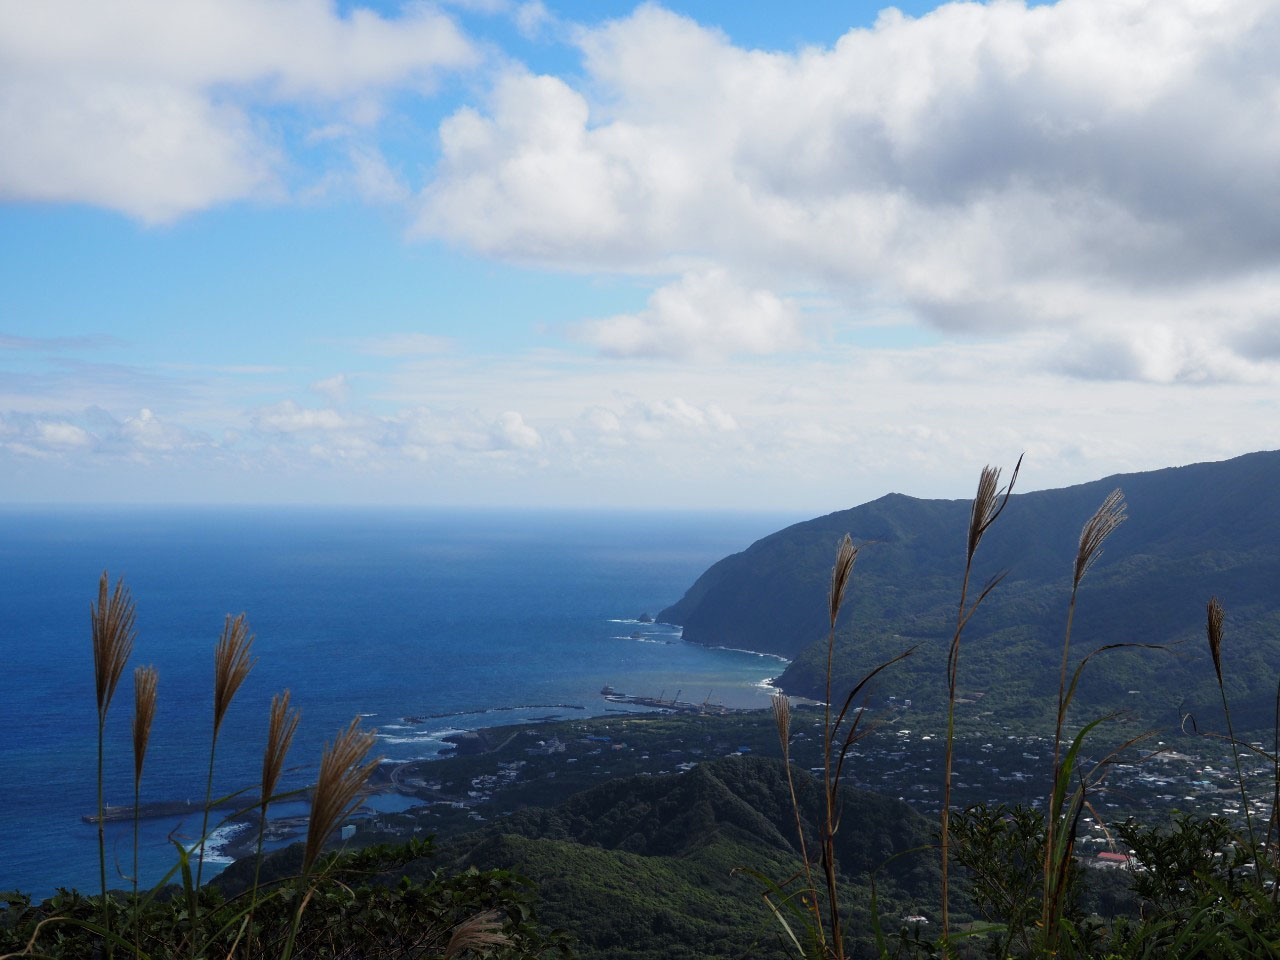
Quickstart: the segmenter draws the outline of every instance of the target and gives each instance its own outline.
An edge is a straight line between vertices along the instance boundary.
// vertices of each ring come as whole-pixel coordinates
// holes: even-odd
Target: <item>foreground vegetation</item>
[[[273,699],[267,724],[261,778],[254,797],[243,790],[228,797],[213,797],[218,736],[226,711],[256,662],[245,617],[228,617],[214,651],[213,722],[200,837],[191,847],[174,840],[176,864],[151,891],[138,890],[138,840],[142,780],[160,680],[152,666],[134,671],[133,756],[134,789],[132,890],[108,890],[103,785],[105,726],[109,709],[134,647],[135,606],[122,581],[112,587],[104,571],[90,616],[98,735],[96,815],[101,888],[96,898],[65,890],[37,906],[21,892],[0,893],[0,957],[105,958],[247,957],[320,958],[497,956],[522,960],[565,952],[560,935],[544,935],[532,919],[528,884],[504,871],[430,872],[410,880],[403,868],[430,853],[429,845],[418,841],[351,852],[327,852],[335,832],[360,805],[362,793],[379,762],[368,755],[376,739],[355,720],[325,747],[315,785],[307,791],[310,806],[305,843],[298,845],[287,872],[262,873],[264,835],[271,803],[293,795],[275,793],[299,720],[286,690]],[[250,885],[230,898],[202,883],[206,842],[219,823],[210,828],[210,814],[230,803],[241,807],[221,822],[256,811],[259,836]]]
[[[269,885],[249,911],[250,892],[228,898],[216,887],[206,886],[192,899],[173,888],[137,901],[127,895],[108,895],[116,922],[112,933],[103,926],[104,900],[64,891],[36,907],[26,898],[11,893],[0,929],[0,955],[90,959],[115,952],[118,957],[295,957],[336,959],[492,956],[524,960],[570,955],[566,936],[546,933],[532,918],[533,894],[527,882],[506,871],[422,871],[412,880],[404,876],[406,866],[431,855],[430,845],[412,842],[396,846],[376,846],[352,853],[326,855],[318,866],[319,880],[303,887],[288,879]]]
[[[1225,611],[1215,596],[1206,605],[1205,635],[1227,731],[1215,735],[1231,745],[1245,829],[1225,821],[1184,818],[1164,833],[1126,824],[1118,831],[1141,871],[1132,887],[1143,903],[1139,915],[1107,921],[1081,911],[1076,843],[1084,816],[1099,817],[1090,799],[1119,756],[1155,737],[1152,730],[1107,746],[1097,763],[1084,764],[1084,744],[1105,734],[1109,713],[1072,724],[1071,707],[1090,663],[1128,649],[1157,649],[1156,645],[1131,641],[1104,642],[1081,656],[1071,646],[1084,579],[1100,557],[1105,543],[1127,518],[1123,491],[1113,490],[1082,526],[1074,555],[1057,678],[1052,765],[1045,780],[1043,808],[971,808],[953,817],[951,796],[961,656],[966,629],[1008,574],[998,571],[978,587],[978,550],[1009,504],[1019,467],[1002,488],[999,469],[983,469],[970,509],[962,579],[946,663],[946,728],[939,817],[940,929],[935,937],[887,937],[874,902],[871,920],[878,956],[956,956],[980,950],[997,957],[1227,957],[1280,955],[1280,756],[1235,738],[1224,670]],[[824,696],[822,802],[816,812],[817,849],[810,855],[803,824],[815,811],[793,797],[803,872],[766,885],[765,898],[799,956],[840,960],[851,955],[834,849],[844,813],[838,789],[851,751],[867,734],[865,702],[868,684],[917,652],[914,645],[874,665],[840,697],[832,697],[836,630],[859,550],[847,534],[840,544],[830,578]],[[1253,822],[1253,804],[1239,754],[1247,748],[1270,760],[1274,774],[1265,829]],[[965,929],[953,918],[953,872],[956,865],[966,868],[967,891],[989,923]],[[774,701],[781,752],[788,760],[791,736],[789,701],[780,693]],[[1280,749],[1280,690],[1277,686],[1274,741]]]
[[[260,840],[297,721],[285,691],[271,705],[261,782],[242,805],[259,813],[259,851],[211,887],[200,884],[209,813],[228,800],[211,796],[219,722],[254,663],[245,620],[229,618],[215,652],[214,717],[202,837],[190,848],[175,844],[175,870],[150,892],[107,890],[102,830],[102,725],[132,649],[133,607],[122,584],[111,593],[105,573],[92,619],[99,735],[99,846],[103,888],[92,898],[65,891],[41,905],[13,892],[0,921],[0,960],[10,956],[81,957],[541,957],[571,953],[570,942],[535,917],[572,929],[582,956],[643,960],[691,957],[1076,959],[1280,957],[1280,753],[1235,735],[1230,689],[1232,647],[1224,607],[1213,597],[1205,605],[1204,646],[1225,729],[1203,730],[1184,717],[1185,733],[1226,745],[1234,768],[1239,817],[1178,816],[1164,823],[1106,822],[1094,804],[1118,761],[1151,757],[1153,733],[1117,724],[1114,713],[1079,717],[1081,680],[1123,651],[1155,645],[1116,640],[1078,651],[1078,613],[1087,605],[1087,576],[1127,514],[1123,493],[1112,491],[1082,526],[1070,568],[1059,651],[1039,711],[1050,720],[1051,748],[1031,803],[956,805],[957,752],[970,624],[979,621],[1006,574],[981,577],[983,543],[1006,509],[1017,474],[1002,488],[999,470],[986,468],[970,508],[963,568],[946,649],[936,823],[902,803],[848,787],[876,720],[871,691],[917,656],[917,645],[865,664],[847,684],[835,661],[859,548],[848,535],[839,543],[823,608],[828,635],[818,715],[794,713],[788,697],[775,696],[771,722],[780,759],[745,756],[682,764],[689,772],[599,783],[549,808],[522,810],[439,845],[400,837],[356,851],[332,851],[332,833],[351,815],[373,772],[372,739],[355,721],[326,748],[315,787],[305,843],[265,858]],[[149,667],[135,671],[134,754],[135,823],[158,680]],[[1127,868],[1110,874],[1083,869],[1077,846],[1088,820],[1096,824]],[[1264,761],[1273,775],[1261,796],[1244,770]],[[1272,741],[1280,746],[1280,690]]]

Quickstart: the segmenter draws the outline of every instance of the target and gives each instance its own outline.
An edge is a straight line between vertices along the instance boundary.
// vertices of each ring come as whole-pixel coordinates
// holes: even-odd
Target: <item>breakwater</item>
[[[492,707],[473,710],[464,710],[425,714],[415,714],[402,717],[402,722],[410,724],[417,724],[432,720],[444,719],[461,716],[469,716],[529,709],[568,709],[581,711],[585,710],[585,706],[579,704],[563,703],[539,703]]]
[[[159,818],[184,816],[190,814],[202,814],[204,810],[204,803],[195,801],[169,802],[146,803],[139,805],[137,816],[142,820]],[[134,805],[105,805],[102,818],[103,822],[131,821],[134,817]],[[215,802],[210,806],[210,810],[230,810],[243,809],[256,806],[259,801],[255,798],[237,798],[227,802]],[[98,814],[94,813],[82,815],[82,820],[87,823],[98,823]]]

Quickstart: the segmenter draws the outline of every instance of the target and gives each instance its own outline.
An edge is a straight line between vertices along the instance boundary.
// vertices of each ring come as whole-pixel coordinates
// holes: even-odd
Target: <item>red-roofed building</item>
[[[1128,867],[1131,859],[1128,855],[1111,852],[1100,852],[1096,856],[1092,865],[1098,868],[1109,869],[1116,869]]]

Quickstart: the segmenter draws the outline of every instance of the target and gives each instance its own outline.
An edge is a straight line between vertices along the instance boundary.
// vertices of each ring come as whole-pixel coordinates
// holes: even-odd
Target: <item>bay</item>
[[[252,786],[258,776],[270,697],[288,687],[303,715],[284,786],[301,787],[313,777],[324,743],[355,716],[379,731],[378,753],[393,760],[437,755],[450,732],[543,718],[600,714],[610,707],[599,694],[604,683],[630,693],[754,706],[767,703],[766,679],[782,671],[777,659],[681,642],[677,628],[628,622],[672,603],[710,563],[797,518],[770,514],[531,512],[364,509],[13,508],[0,511],[0,774],[0,887],[46,896],[58,886],[98,889],[96,827],[81,819],[95,808],[96,723],[88,620],[99,574],[124,575],[138,607],[138,636],[131,665],[154,664],[160,672],[159,704],[143,780],[143,803],[201,800],[211,729],[212,650],[227,614],[247,613],[258,662],[227,716],[219,738],[215,794]],[[107,727],[107,802],[132,802],[131,669],[116,692]],[[175,861],[171,838],[197,837],[200,823],[190,818],[144,821],[139,869],[143,886],[159,880]],[[109,885],[126,887],[132,861],[130,824],[108,825]]]

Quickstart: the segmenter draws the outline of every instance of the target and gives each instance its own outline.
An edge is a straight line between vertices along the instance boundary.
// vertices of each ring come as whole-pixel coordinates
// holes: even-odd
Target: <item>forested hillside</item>
[[[960,684],[996,717],[1030,719],[1048,716],[1069,592],[1071,567],[1081,526],[1113,488],[1124,489],[1130,517],[1114,534],[1085,584],[1076,623],[1077,650],[1126,641],[1173,645],[1169,652],[1124,652],[1085,678],[1079,704],[1130,710],[1151,722],[1170,726],[1187,710],[1206,715],[1216,710],[1212,671],[1202,645],[1204,602],[1215,593],[1227,608],[1229,678],[1241,718],[1253,725],[1270,724],[1274,693],[1268,665],[1280,660],[1280,452],[1262,452],[1224,461],[1107,478],[1078,486],[1016,495],[981,547],[975,574],[978,585],[1002,571],[1007,577],[967,629]],[[840,623],[834,682],[842,690],[877,662],[918,643],[917,654],[882,677],[881,691],[911,697],[916,711],[930,712],[943,702],[945,647],[955,624],[970,502],[921,500],[893,494],[864,505],[788,527],[715,564],[659,619],[681,625],[688,641],[758,649],[796,658],[780,681],[788,692],[818,696],[825,665],[826,590],[837,541],[848,531],[860,548],[849,601]]]
[[[754,870],[780,883],[801,869],[795,821],[781,761],[737,756],[701,764],[686,774],[618,779],[583,792],[556,808],[523,810],[482,832],[449,842],[441,848],[441,860],[453,867],[502,865],[531,878],[538,886],[541,916],[546,923],[572,930],[583,958],[789,957],[778,939],[780,929],[760,898],[766,887],[743,870]],[[931,853],[893,855],[930,843],[932,826],[903,802],[860,791],[844,790],[845,819],[837,845],[840,872],[851,878],[849,901],[858,931],[868,931],[869,877],[877,869],[883,908],[892,917],[932,908],[937,899],[938,863]],[[817,810],[820,786],[805,774],[796,774],[802,809]]]

